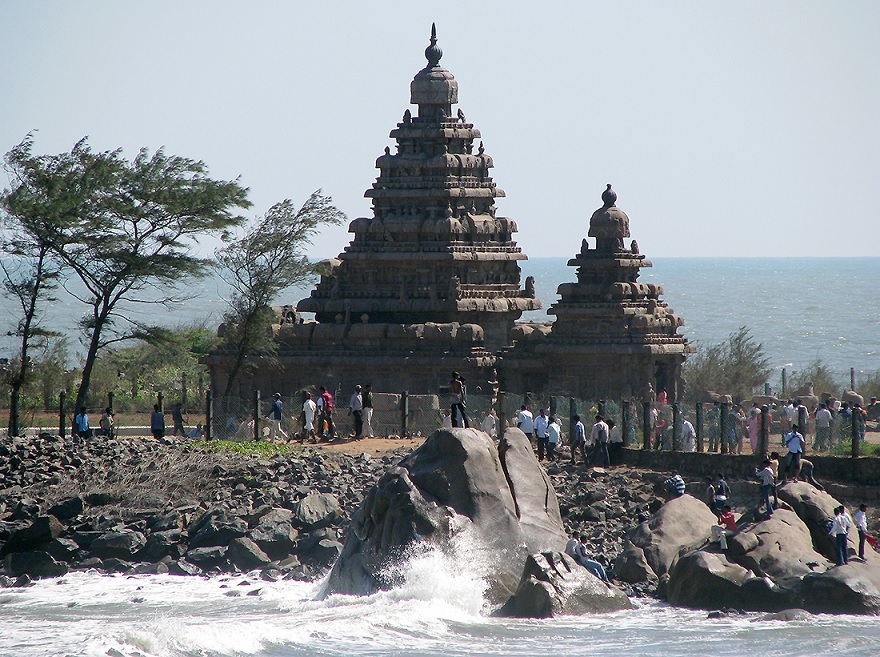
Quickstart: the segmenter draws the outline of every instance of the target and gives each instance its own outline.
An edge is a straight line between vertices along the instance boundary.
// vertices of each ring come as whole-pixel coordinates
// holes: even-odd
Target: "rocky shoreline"
[[[266,581],[282,578],[313,579],[325,573],[339,555],[348,523],[369,488],[412,448],[403,447],[380,456],[346,454],[305,447],[263,458],[206,449],[205,443],[137,438],[80,440],[44,434],[0,441],[0,586],[26,585],[34,578],[60,576],[71,570],[95,569],[107,573],[163,573],[197,575],[258,571]],[[551,464],[548,470],[558,494],[566,530],[587,536],[595,558],[610,568],[624,545],[627,531],[645,519],[660,505],[654,489],[664,475],[626,468],[587,470]],[[649,592],[652,588],[636,584],[627,590],[630,595]]]

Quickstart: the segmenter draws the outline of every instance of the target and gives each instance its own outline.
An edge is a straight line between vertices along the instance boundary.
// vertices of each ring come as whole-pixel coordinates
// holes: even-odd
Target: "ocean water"
[[[174,657],[401,656],[545,656],[722,657],[869,656],[880,654],[880,625],[875,617],[818,615],[799,622],[764,621],[760,612],[713,620],[703,611],[673,608],[658,602],[642,600],[636,609],[616,613],[528,620],[491,618],[485,611],[480,580],[459,564],[453,564],[434,554],[407,563],[402,587],[366,597],[335,596],[319,601],[320,583],[268,582],[246,575],[211,578],[107,575],[76,573],[54,580],[43,580],[28,588],[0,590],[0,657],[59,655],[106,657]]]
[[[880,258],[652,258],[653,268],[643,269],[639,280],[663,284],[665,301],[686,320],[681,332],[697,345],[718,343],[742,326],[750,328],[752,336],[763,345],[773,370],[770,384],[779,387],[782,367],[790,373],[806,368],[819,358],[835,372],[841,383],[848,384],[851,367],[855,369],[858,377],[880,372],[880,302],[877,283],[880,278]],[[169,327],[201,323],[214,328],[227,308],[228,286],[216,276],[192,283],[185,291],[188,300],[175,308],[157,313],[154,305],[134,307],[130,311],[142,321],[159,321]],[[521,263],[524,276],[535,276],[537,296],[544,302],[544,310],[527,313],[522,318],[533,321],[550,321],[546,311],[558,298],[556,292],[560,283],[576,280],[575,269],[566,265],[568,258],[534,258]],[[50,309],[48,326],[69,334],[75,355],[84,352],[77,338],[77,321],[83,313],[83,306],[61,291]],[[10,357],[16,348],[14,339],[6,335],[18,316],[11,298],[0,298],[0,357]],[[309,294],[309,290],[292,288],[279,293],[276,304],[293,304]]]

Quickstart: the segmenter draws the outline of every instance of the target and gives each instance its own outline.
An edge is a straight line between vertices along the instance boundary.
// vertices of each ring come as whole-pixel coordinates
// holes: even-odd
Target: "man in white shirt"
[[[548,440],[547,446],[548,448],[547,456],[548,460],[555,460],[556,457],[555,450],[560,441],[562,436],[561,427],[557,418],[551,415],[550,420],[547,428]]]
[[[304,420],[301,439],[303,442],[307,439],[314,439],[315,433],[314,422],[317,410],[317,406],[310,393],[306,393],[306,398],[303,404],[302,409]]]
[[[696,444],[696,434],[695,429],[688,419],[683,419],[681,424],[680,435],[679,437],[684,452],[695,452]]]
[[[801,467],[801,458],[803,454],[805,441],[803,437],[798,431],[798,426],[796,423],[792,425],[791,431],[784,437],[783,442],[788,448],[788,452],[784,469],[786,476],[786,480],[791,479],[797,482]]]
[[[497,420],[491,409],[487,413],[481,424],[481,429],[491,437],[494,439],[497,438]]]
[[[594,446],[593,463],[603,467],[610,467],[610,457],[608,451],[609,433],[610,433],[608,425],[606,424],[602,415],[597,415],[596,420],[592,428],[589,441]]]
[[[516,419],[516,424],[526,435],[530,441],[532,440],[534,428],[534,422],[532,413],[528,410],[526,406],[522,405]]]
[[[354,438],[357,439],[362,437],[363,429],[363,421],[362,414],[363,410],[362,391],[361,385],[356,385],[355,390],[350,399],[349,410],[348,414],[354,416]]]
[[[816,433],[813,448],[817,450],[823,450],[830,447],[832,414],[828,409],[826,403],[821,403],[815,414],[815,419]]]
[[[855,513],[855,524],[858,531],[859,539],[858,555],[860,559],[864,561],[864,550],[866,539],[868,534],[867,523],[867,515],[866,517],[867,506],[863,503]]]
[[[848,532],[851,527],[851,521],[842,504],[835,509],[835,515],[829,533],[835,537],[836,545],[837,566],[848,564],[848,550],[847,546]]]
[[[538,452],[538,461],[544,461],[548,440],[548,430],[549,420],[543,407],[539,413],[538,417],[535,418],[533,423],[535,439],[536,439]]]

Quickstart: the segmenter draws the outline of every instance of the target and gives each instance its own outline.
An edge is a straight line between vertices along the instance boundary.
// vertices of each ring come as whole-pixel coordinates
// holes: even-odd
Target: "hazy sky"
[[[6,152],[36,128],[36,152],[61,152],[87,134],[94,149],[122,148],[132,158],[141,146],[204,160],[215,177],[242,178],[259,213],[288,196],[299,204],[319,186],[352,218],[371,215],[363,193],[376,178],[375,160],[392,141],[387,136],[409,106],[409,82],[422,67],[432,21],[436,21],[444,65],[459,81],[460,107],[482,133],[486,150],[495,160],[494,178],[508,196],[498,201],[498,212],[519,222],[519,245],[532,256],[567,256],[577,251],[606,182],[613,183],[642,252],[650,256],[811,256],[878,255],[880,201],[880,2],[789,2],[535,2],[399,3],[377,2],[49,2],[0,0],[0,152]],[[324,258],[339,253],[351,238],[343,227],[322,233],[311,255]]]

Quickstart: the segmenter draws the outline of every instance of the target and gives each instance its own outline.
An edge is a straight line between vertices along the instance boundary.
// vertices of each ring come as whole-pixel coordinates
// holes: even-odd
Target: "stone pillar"
[[[647,450],[651,450],[651,439],[652,429],[651,424],[652,412],[652,402],[648,401],[643,401],[643,449]]]
[[[704,452],[704,426],[703,406],[702,402],[697,402],[695,406],[695,420],[696,424],[695,428],[697,445],[696,446],[698,452]]]
[[[213,418],[214,414],[213,403],[213,391],[209,388],[206,392],[205,428],[205,439],[209,441],[213,438]]]
[[[682,451],[684,446],[681,443],[681,426],[682,422],[680,405],[677,401],[672,404],[673,410],[673,424],[672,447],[673,451]]]
[[[727,454],[729,451],[729,445],[727,439],[727,433],[729,421],[730,404],[726,402],[722,402],[720,406],[719,427],[721,454]]]

